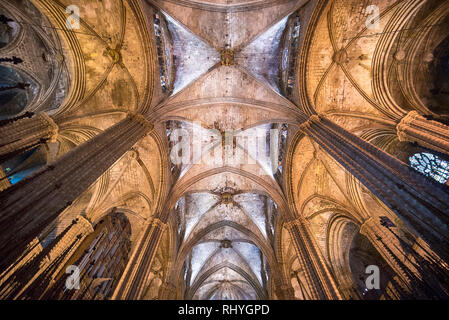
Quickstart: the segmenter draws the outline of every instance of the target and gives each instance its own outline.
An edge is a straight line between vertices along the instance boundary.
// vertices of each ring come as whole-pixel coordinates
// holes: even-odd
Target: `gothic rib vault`
[[[218,1],[110,0],[97,1],[33,0],[0,1],[1,27],[0,57],[20,57],[21,63],[2,59],[0,122],[0,299],[148,299],[248,300],[265,299],[443,299],[449,297],[448,254],[449,235],[448,222],[449,134],[445,91],[449,82],[439,70],[449,57],[447,25],[449,5],[436,0],[340,0]],[[366,266],[375,265],[380,269],[379,289],[366,289]],[[79,28],[68,30],[69,4],[79,9]],[[374,31],[368,27],[370,3],[379,9],[380,23]],[[431,172],[418,172],[409,158],[426,160],[434,166]],[[80,288],[67,288],[67,278],[73,279],[73,266],[79,271]],[[237,153],[244,161],[231,161]]]

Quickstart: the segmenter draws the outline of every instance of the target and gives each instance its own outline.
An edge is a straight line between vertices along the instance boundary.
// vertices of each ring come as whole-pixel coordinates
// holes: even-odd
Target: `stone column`
[[[71,244],[76,237],[82,236],[79,240],[80,245],[88,235],[94,232],[91,222],[82,216],[77,216],[75,219],[76,223],[70,229],[64,237],[57,243],[55,243],[53,248],[50,252],[48,256],[49,262],[54,261],[57,257],[61,255],[64,250]],[[60,271],[62,269],[69,258],[76,250],[78,246],[72,248],[67,257],[56,269],[51,276],[52,280]]]
[[[73,222],[61,233],[62,237],[58,240],[57,238],[51,243],[49,245],[50,247],[44,258],[38,263],[42,266],[46,266],[50,262],[57,258],[78,234],[83,234],[83,238],[93,231],[91,223],[85,218],[81,216],[77,216]],[[23,254],[23,258],[16,262],[14,265],[10,266],[9,270],[0,276],[0,285],[7,281],[9,277],[26,264],[30,262],[44,250],[38,238],[36,238],[27,246],[28,250]],[[63,267],[63,263],[58,269],[57,272]],[[44,271],[42,267],[38,272]]]
[[[319,249],[314,242],[303,218],[300,217],[292,221],[286,222],[285,226],[289,232],[297,253],[301,266],[304,271],[306,280],[311,292],[311,298],[314,300],[340,300],[341,296],[338,291],[337,286],[325,262]]]
[[[161,239],[168,225],[156,216],[149,221],[137,248],[130,261],[112,297],[113,300],[137,300],[141,298],[147,285],[147,280],[151,271],[152,262],[156,253]]]
[[[399,123],[396,128],[398,137],[400,141],[415,142],[422,146],[442,153],[449,154],[449,127],[439,122],[428,120],[415,111],[410,111]]]
[[[131,115],[84,144],[72,150],[50,165],[42,169],[34,175],[0,193],[0,254],[2,258],[0,262],[0,271],[10,265],[13,261],[24,249],[27,244],[34,238],[52,221],[93,183],[139,140],[152,130],[153,126],[141,115]]]
[[[301,125],[301,129],[315,141],[338,162],[382,201],[407,224],[420,234],[436,253],[446,261],[449,261],[449,215],[449,191],[446,186],[434,182],[385,152],[349,132],[322,116],[315,115]]]
[[[4,160],[18,152],[21,152],[30,148],[49,141],[55,141],[59,130],[58,126],[52,118],[45,113],[41,113],[30,118],[23,118],[9,123],[3,126],[0,126],[0,161]]]
[[[31,261],[29,260],[22,263],[18,267],[14,266],[14,268],[6,281],[11,282],[18,286],[14,290],[10,290],[7,296],[0,290],[0,294],[3,294],[2,299],[15,299],[26,298],[26,293],[29,288],[34,285],[34,281],[43,276],[48,279],[53,279],[60,271],[87,235],[93,232],[94,230],[90,222],[82,216],[77,216],[72,222],[45,250],[41,250],[37,256]],[[40,283],[36,286],[39,287],[39,293],[43,293],[47,288]],[[57,265],[52,269],[52,264],[56,261],[58,261]],[[51,281],[45,284],[50,286]],[[34,298],[39,299],[36,295]]]
[[[429,299],[438,298],[436,299],[448,298],[447,292],[449,288],[449,281],[440,281],[440,277],[443,279],[449,276],[448,270],[435,259],[435,255],[427,248],[421,247],[419,241],[413,244],[409,243],[411,239],[404,239],[400,234],[399,230],[395,225],[382,223],[382,220],[378,217],[372,217],[364,222],[360,229],[360,233],[366,236],[384,259],[400,278],[397,282],[400,286],[402,291],[407,293],[411,298]],[[426,254],[420,253],[418,247],[426,251]]]
[[[399,277],[399,284],[404,291],[410,294],[412,290],[411,285],[411,276],[417,273],[416,269],[408,260],[405,252],[405,248],[400,248],[398,245],[398,240],[383,226],[379,222],[377,217],[372,217],[365,221],[360,228],[360,234],[366,236],[373,246],[385,260],[391,268]],[[410,266],[413,269],[409,269]]]
[[[311,300],[310,294],[309,293],[308,288],[305,287],[303,281],[301,280],[305,278],[305,273],[303,270],[299,269],[298,269],[291,274],[291,279],[295,278],[301,292],[301,293],[303,300]],[[294,296],[295,298],[296,300],[296,296]]]

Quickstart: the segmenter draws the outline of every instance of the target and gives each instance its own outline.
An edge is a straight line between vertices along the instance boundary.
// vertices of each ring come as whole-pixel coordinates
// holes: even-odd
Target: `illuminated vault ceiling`
[[[172,165],[174,183],[172,196],[180,225],[179,231],[180,247],[175,268],[185,285],[184,297],[190,299],[267,299],[269,277],[276,273],[273,246],[273,222],[277,213],[277,204],[272,198],[281,194],[279,177],[289,126],[296,114],[296,106],[280,93],[280,67],[284,43],[283,39],[290,16],[298,5],[297,1],[281,2],[277,5],[244,12],[236,10],[235,5],[261,5],[260,1],[213,2],[216,10],[204,10],[205,2],[148,1],[156,15],[156,30],[164,29],[158,25],[167,24],[170,34],[164,36],[164,47],[174,55],[174,66],[167,69],[174,80],[170,93],[155,107],[160,121],[166,121],[171,154],[178,154],[174,141],[179,141],[179,137],[172,134],[180,129],[187,131],[191,137],[182,140],[193,154],[180,164]],[[230,61],[220,61],[220,54],[226,49],[232,51]],[[231,148],[231,154],[240,154],[243,161],[228,158],[227,147]],[[226,145],[225,132],[234,132],[234,138]],[[201,139],[201,152],[195,152],[195,143]],[[162,63],[169,65],[170,58],[163,57]],[[203,138],[197,139],[194,132]]]

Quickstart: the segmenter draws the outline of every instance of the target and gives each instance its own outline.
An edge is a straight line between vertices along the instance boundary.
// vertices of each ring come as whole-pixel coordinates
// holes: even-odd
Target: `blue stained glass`
[[[437,156],[433,154],[429,153],[418,153],[409,158],[411,167],[424,175],[432,178],[440,183],[445,184],[449,179],[449,163],[441,159]]]
[[[17,183],[31,175],[39,169],[41,167],[37,166],[39,167],[35,167],[25,170],[21,171],[7,178],[10,181],[11,185],[17,184]]]

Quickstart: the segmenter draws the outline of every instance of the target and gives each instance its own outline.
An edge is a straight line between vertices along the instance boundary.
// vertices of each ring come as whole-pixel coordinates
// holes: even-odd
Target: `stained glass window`
[[[301,25],[300,21],[299,16],[297,16],[293,26],[292,25],[291,33],[289,36],[292,42],[288,58],[289,62],[288,74],[287,85],[287,92],[288,96],[291,96],[293,91],[293,87],[295,80],[295,58],[299,43],[299,38]]]
[[[30,151],[26,153],[16,156],[0,164],[6,176],[1,179],[0,182],[5,179],[8,179],[11,185],[13,185],[30,176],[44,166],[45,162],[39,155],[38,148],[35,148]]]
[[[445,161],[441,159],[437,156],[433,154],[429,153],[418,153],[409,158],[411,166],[416,170],[426,176],[430,177],[443,184],[445,184],[449,179],[449,162]]]
[[[162,91],[164,94],[168,88],[168,83],[167,70],[170,66],[170,61],[169,59],[170,55],[170,51],[164,42],[163,31],[161,25],[161,16],[156,12],[153,17],[154,21],[154,27],[155,31],[157,48],[158,58],[160,73],[160,79]],[[164,56],[165,53],[165,58]]]

